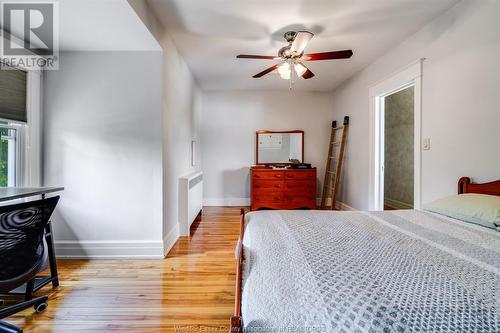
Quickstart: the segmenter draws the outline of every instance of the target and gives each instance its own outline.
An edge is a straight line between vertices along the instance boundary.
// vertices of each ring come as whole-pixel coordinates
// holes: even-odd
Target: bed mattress
[[[275,211],[249,212],[245,219],[242,305],[242,318],[245,332],[500,332],[500,232],[424,211],[408,210],[383,212]]]

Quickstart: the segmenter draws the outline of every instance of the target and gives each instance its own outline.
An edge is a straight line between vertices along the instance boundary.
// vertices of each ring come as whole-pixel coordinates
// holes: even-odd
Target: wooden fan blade
[[[259,78],[277,69],[278,65],[279,64],[276,64],[259,73],[258,73],[252,77],[254,78]]]
[[[353,54],[352,50],[344,50],[340,51],[333,51],[329,52],[317,53],[308,54],[304,55],[304,61],[311,61],[324,60],[341,59],[345,59],[350,58]]]
[[[303,52],[307,45],[314,35],[313,33],[305,31],[299,31],[295,37],[290,48],[290,52],[300,55]]]
[[[316,75],[313,72],[308,69],[307,70],[302,76],[304,79],[308,79],[313,77]]]
[[[298,63],[303,66],[305,69],[306,67],[306,71],[302,74],[302,78],[307,79],[314,77],[316,75],[311,71],[310,70],[310,69],[301,62]]]
[[[236,58],[245,59],[261,59],[272,60],[276,58],[275,56],[271,56],[255,55],[237,55]]]

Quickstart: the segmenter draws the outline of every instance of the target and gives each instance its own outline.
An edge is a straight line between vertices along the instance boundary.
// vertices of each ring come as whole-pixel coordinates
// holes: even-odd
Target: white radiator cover
[[[203,193],[203,172],[196,172],[179,178],[179,230],[181,236],[190,236],[190,227],[202,209]]]

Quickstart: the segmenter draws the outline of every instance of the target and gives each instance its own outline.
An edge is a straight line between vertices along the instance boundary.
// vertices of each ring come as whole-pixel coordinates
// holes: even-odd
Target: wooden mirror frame
[[[258,152],[259,148],[259,134],[301,134],[302,136],[302,149],[301,156],[302,154],[302,159],[301,163],[304,163],[304,136],[305,134],[303,130],[296,130],[280,131],[262,130],[258,130],[257,132],[256,130],[255,149],[255,159],[256,165],[290,165],[293,163],[287,162],[265,163],[259,163],[259,156]]]

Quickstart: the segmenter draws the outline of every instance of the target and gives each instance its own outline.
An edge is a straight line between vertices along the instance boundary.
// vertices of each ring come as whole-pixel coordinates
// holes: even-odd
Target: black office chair
[[[33,290],[34,278],[38,273],[46,268],[48,257],[47,246],[44,235],[45,228],[54,209],[59,199],[59,196],[46,199],[0,207],[0,294],[5,294],[25,284],[27,289]],[[37,312],[43,311],[47,306],[48,297],[44,296],[28,300],[23,302],[0,310],[0,319],[3,319],[25,309],[33,306]],[[0,332],[5,333],[23,332],[20,328],[0,320]]]

